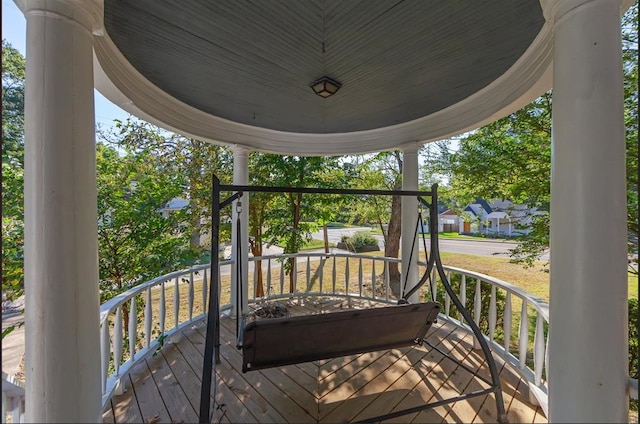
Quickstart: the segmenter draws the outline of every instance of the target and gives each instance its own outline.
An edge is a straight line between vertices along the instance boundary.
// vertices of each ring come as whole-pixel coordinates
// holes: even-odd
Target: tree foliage
[[[260,238],[254,240],[255,248],[263,242],[283,247],[284,253],[297,253],[311,238],[311,232],[316,229],[316,220],[322,215],[318,212],[323,209],[323,196],[297,193],[281,193],[276,195],[263,194],[253,195],[250,201],[250,217],[252,217],[252,234]],[[338,159],[333,157],[318,157],[284,156],[270,154],[254,153],[250,163],[251,184],[292,187],[326,187],[333,186],[337,180],[326,177],[339,168]],[[282,265],[290,276],[290,290],[293,291],[292,260]]]
[[[116,149],[99,142],[97,148],[98,228],[99,262],[101,301],[105,301],[115,295],[145,280],[175,269],[184,261],[190,259],[188,228],[185,224],[187,216],[182,210],[164,217],[159,210],[171,199],[181,194],[182,190],[180,178],[160,171],[155,166],[155,159],[147,152],[121,155]]]
[[[155,161],[158,171],[179,176],[183,192],[179,194],[188,200],[189,204],[183,212],[187,214],[186,220],[189,224],[191,235],[190,242],[191,248],[203,250],[210,246],[200,241],[205,237],[210,226],[211,184],[211,177],[214,173],[224,185],[230,183],[232,177],[233,157],[228,149],[214,144],[165,131],[146,122],[133,119],[122,121],[115,120],[115,132],[100,131],[101,136],[118,148],[135,155],[146,154]],[[221,240],[230,239],[230,234],[221,234]]]
[[[23,176],[24,170],[24,96],[25,58],[4,39],[2,45],[2,290],[9,298],[21,295],[24,286],[23,275],[24,256],[23,252],[24,238],[24,215],[23,198],[24,184]]]
[[[384,242],[384,256],[398,258],[400,248],[401,226],[402,213],[401,208],[401,195],[391,196],[368,196],[355,204],[354,212],[358,217],[366,222],[372,222],[379,226],[383,234]],[[402,186],[403,159],[401,151],[391,151],[389,152],[382,152],[366,158],[359,167],[359,178],[358,187],[366,189],[401,190]],[[397,263],[389,263],[389,270],[390,282],[392,293],[396,296],[400,296],[400,271]]]
[[[521,110],[481,128],[460,140],[459,151],[449,155],[440,154],[436,163],[449,177],[453,194],[463,205],[479,197],[487,199],[505,199],[546,210],[550,200],[551,129],[551,93],[546,93]],[[627,200],[627,219],[629,235],[629,251],[632,261],[630,269],[637,272],[638,205],[638,2],[624,15],[622,27],[625,117],[626,134]],[[521,238],[519,246],[511,251],[513,260],[528,265],[532,264],[549,245],[549,216],[533,216],[532,231]]]

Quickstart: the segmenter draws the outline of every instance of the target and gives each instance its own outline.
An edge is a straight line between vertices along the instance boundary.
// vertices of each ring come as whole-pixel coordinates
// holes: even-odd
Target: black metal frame
[[[421,204],[429,209],[430,254],[427,261],[427,269],[417,284],[403,295],[399,303],[404,303],[408,298],[419,290],[429,278],[435,266],[445,289],[451,300],[460,312],[476,338],[487,361],[491,377],[490,381],[479,375],[456,359],[424,340],[423,343],[436,350],[489,385],[489,388],[464,394],[451,398],[368,419],[362,422],[376,422],[432,408],[457,401],[495,392],[498,423],[508,423],[503,401],[501,386],[497,367],[486,340],[475,322],[451,287],[440,258],[438,239],[437,184],[433,185],[431,191],[388,190],[340,189],[293,187],[273,187],[238,185],[223,185],[215,175],[212,178],[212,202],[211,273],[207,322],[202,378],[199,418],[200,423],[210,423],[210,398],[213,366],[220,363],[220,339],[219,276],[217,271],[219,267],[218,249],[219,243],[220,211],[247,192],[296,193],[350,195],[385,195],[416,196]],[[222,202],[220,199],[220,194],[225,191],[234,193]],[[423,197],[431,197],[428,203]]]

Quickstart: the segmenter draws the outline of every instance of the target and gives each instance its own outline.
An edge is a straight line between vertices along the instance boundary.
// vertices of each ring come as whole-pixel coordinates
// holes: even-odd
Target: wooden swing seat
[[[383,350],[421,344],[431,326],[436,319],[440,310],[440,305],[436,301],[416,304],[405,304],[358,310],[351,310],[322,314],[260,320],[251,322],[245,326],[243,338],[243,372],[326,359],[373,351]]]

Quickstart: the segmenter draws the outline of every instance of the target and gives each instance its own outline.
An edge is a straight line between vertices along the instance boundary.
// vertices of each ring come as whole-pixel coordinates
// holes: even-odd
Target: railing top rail
[[[212,264],[206,263],[165,274],[148,281],[135,286],[126,291],[115,296],[100,306],[100,318],[101,322],[114,308],[130,299],[137,294],[149,287],[154,286],[168,280],[193,272],[195,272],[210,268]],[[220,263],[221,266],[232,262],[233,261],[225,261]]]
[[[541,298],[532,294],[521,288],[505,281],[477,272],[451,266],[446,266],[445,264],[444,268],[449,270],[485,281],[502,288],[509,292],[527,300],[528,304],[538,311],[547,322],[549,321],[549,306],[548,302]]]
[[[325,257],[340,257],[353,258],[353,257],[365,259],[382,260],[389,262],[394,262],[401,263],[402,259],[388,257],[384,256],[370,255],[356,254],[348,252],[332,252],[328,253],[324,252],[297,252],[299,253],[282,254],[266,255],[254,257],[249,257],[250,261],[286,258],[303,257],[316,257],[320,258]]]

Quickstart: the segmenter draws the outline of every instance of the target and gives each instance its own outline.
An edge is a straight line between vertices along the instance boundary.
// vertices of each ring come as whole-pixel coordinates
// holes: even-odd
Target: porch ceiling
[[[96,38],[97,87],[109,98],[135,114],[187,134],[227,144],[239,144],[259,150],[293,154],[339,154],[390,149],[433,140],[474,128],[520,107],[549,88],[550,38],[539,0],[502,0],[489,2],[445,1],[332,0],[259,2],[224,0],[209,2],[190,0],[178,2],[104,0],[105,36]],[[308,85],[325,75],[342,83],[342,88],[327,100],[315,95]]]

